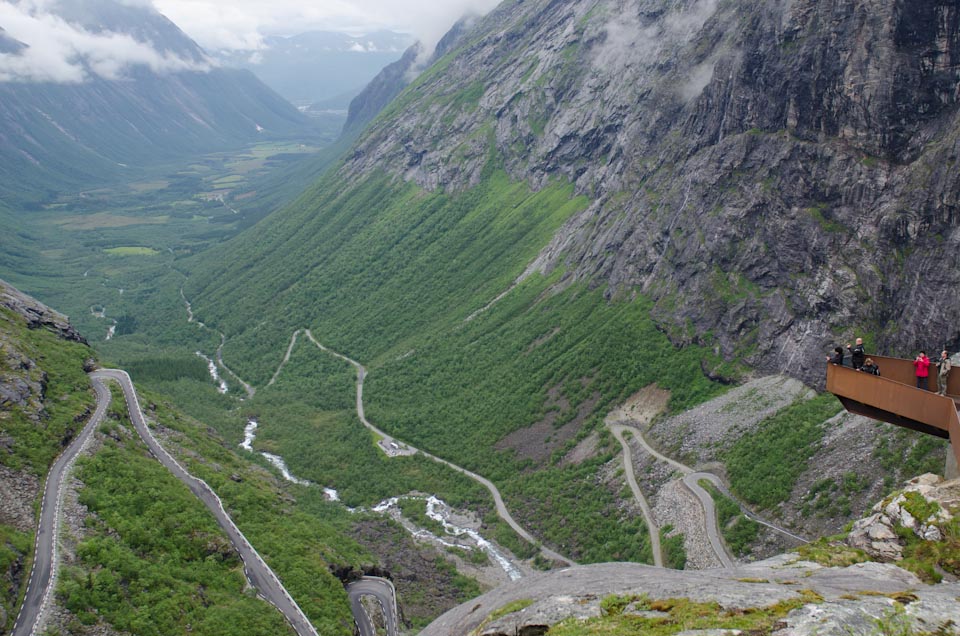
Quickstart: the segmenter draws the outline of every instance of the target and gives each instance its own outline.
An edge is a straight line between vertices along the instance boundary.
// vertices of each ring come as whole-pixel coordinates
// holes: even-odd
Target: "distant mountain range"
[[[247,70],[216,68],[202,49],[168,19],[150,8],[108,0],[72,0],[51,5],[53,13],[36,20],[49,28],[49,34],[35,34],[35,42],[10,30],[0,32],[0,49],[10,57],[0,63],[0,200],[18,206],[64,188],[90,187],[91,183],[123,177],[129,169],[185,156],[236,147],[265,137],[302,136],[312,128],[309,120]],[[71,53],[52,61],[61,49]]]
[[[358,36],[335,32],[315,31],[288,37],[272,36],[264,40],[265,49],[255,51],[222,52],[218,55],[224,65],[250,70],[266,84],[290,101],[303,106],[323,101],[323,108],[346,108],[352,98],[386,66],[400,59],[404,51],[415,42],[411,35],[385,31]]]

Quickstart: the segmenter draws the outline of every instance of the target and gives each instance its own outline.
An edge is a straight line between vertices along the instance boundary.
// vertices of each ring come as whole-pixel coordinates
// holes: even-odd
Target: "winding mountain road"
[[[810,543],[809,540],[771,523],[758,516],[741,504],[727,488],[723,481],[715,474],[707,472],[700,472],[691,474],[698,480],[705,479],[709,481],[724,495],[736,503],[737,503],[742,514],[751,520],[772,530],[802,543]]]
[[[721,537],[715,502],[708,492],[698,483],[700,479],[706,478],[708,473],[692,472],[684,476],[683,481],[684,485],[699,499],[704,511],[705,531],[715,553],[720,560],[723,567],[728,568],[734,568],[735,564],[726,547]]]
[[[414,454],[419,453],[428,458],[468,477],[479,483],[489,491],[494,499],[497,513],[515,532],[533,545],[538,545],[543,556],[570,566],[577,565],[574,561],[544,546],[514,519],[507,508],[497,487],[488,479],[439,457],[395,439],[375,426],[366,418],[363,405],[363,385],[367,370],[360,363],[321,344],[313,335],[309,329],[304,329],[305,335],[320,349],[351,364],[357,370],[357,382],[356,407],[359,419],[363,425],[381,438],[380,445],[388,455]]]
[[[148,428],[134,388],[128,374],[123,370],[101,369],[90,374],[95,385],[111,380],[118,382],[123,392],[130,418],[135,428],[154,456],[175,476],[189,488],[192,493],[206,505],[228,537],[244,563],[244,571],[250,583],[263,598],[275,606],[284,616],[299,636],[319,636],[316,630],[273,572],[227,514],[221,501],[207,483],[193,476],[162,447]],[[109,403],[109,392],[105,393]]]
[[[48,601],[55,584],[58,559],[58,542],[60,517],[65,481],[77,457],[104,416],[110,401],[109,391],[100,383],[94,383],[97,405],[94,413],[78,435],[55,461],[47,475],[41,506],[35,543],[34,560],[23,604],[14,625],[12,636],[30,636],[35,633],[38,621]]]
[[[399,613],[397,607],[395,588],[389,580],[378,577],[365,576],[361,579],[349,584],[346,589],[351,605],[351,609],[356,621],[360,636],[378,636],[373,622],[362,603],[362,597],[367,596],[375,597],[381,607],[385,618],[387,636],[399,636]]]
[[[624,463],[628,474],[628,483],[632,472],[632,462],[627,458],[628,448],[622,437],[623,432],[631,432],[646,452],[658,460],[668,464],[683,475],[682,481],[685,487],[697,497],[704,511],[705,519],[705,531],[712,549],[724,567],[735,567],[735,563],[731,557],[722,539],[718,524],[719,523],[713,498],[698,482],[705,479],[713,484],[718,490],[737,504],[742,514],[748,518],[775,531],[800,542],[808,543],[808,540],[789,531],[766,521],[744,507],[729,491],[721,479],[713,473],[698,471],[662,454],[650,445],[640,429],[622,424],[607,424],[624,447],[625,457]],[[631,484],[632,491],[635,484]],[[645,501],[640,506],[644,507]],[[637,491],[633,492],[637,497]]]
[[[288,362],[296,345],[299,336],[302,330],[298,329],[293,334],[284,356],[281,362],[278,366],[273,375],[266,385],[268,387],[273,385]]]
[[[722,539],[719,529],[714,500],[707,491],[697,483],[699,479],[714,477],[708,473],[696,472],[691,468],[658,452],[646,440],[641,430],[637,428],[619,424],[610,427],[618,427],[621,437],[624,431],[631,433],[644,449],[648,453],[660,461],[666,463],[684,475],[683,480],[684,485],[695,495],[700,502],[704,512],[705,530],[707,537],[713,551],[723,566],[728,568],[736,566]],[[629,448],[625,446],[625,451]]]
[[[609,428],[622,447],[624,468],[628,484],[636,500],[639,504],[649,531],[654,563],[655,567],[664,567],[664,562],[659,529],[651,509],[636,480],[631,451],[629,446],[623,435],[624,432],[636,432],[633,428],[620,424],[610,424]]]

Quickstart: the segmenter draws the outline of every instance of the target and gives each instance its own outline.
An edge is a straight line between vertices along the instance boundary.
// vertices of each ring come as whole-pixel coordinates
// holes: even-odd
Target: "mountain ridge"
[[[29,43],[13,50],[7,62],[13,70],[9,77],[0,67],[0,72],[0,136],[0,194],[13,208],[34,205],[54,191],[81,188],[132,177],[139,168],[206,152],[235,148],[264,138],[309,137],[313,128],[309,120],[247,71],[213,68],[206,54],[168,19],[148,7],[128,5],[111,0],[73,0],[52,5],[74,31],[69,37],[91,40],[101,37],[112,44],[85,56],[82,50],[64,62],[72,70],[68,81],[54,82],[44,74],[32,81],[29,75],[18,74],[17,58],[27,70],[46,61],[32,57]],[[138,47],[135,56],[122,47]],[[2,42],[12,41],[5,33]]]
[[[269,36],[264,39],[260,50],[221,52],[214,53],[223,66],[250,70],[269,86],[290,101],[300,105],[334,100],[345,94],[355,94],[385,66],[396,61],[413,40],[412,36],[388,31],[378,31],[362,36],[329,31],[311,31],[291,36]]]
[[[921,145],[957,115],[952,95],[901,123],[898,134],[884,136],[873,120],[890,117],[894,94],[854,82],[846,102],[834,95],[845,74],[875,62],[894,75],[901,66],[918,87],[943,81],[911,66],[926,48],[894,34],[937,14],[936,8],[795,1],[791,3],[633,2],[627,11],[606,0],[506,2],[476,24],[380,112],[339,165],[288,207],[264,219],[256,229],[184,264],[192,274],[185,288],[198,317],[226,335],[223,354],[242,377],[262,386],[283,355],[288,334],[303,327],[368,368],[369,416],[385,431],[493,479],[534,535],[578,561],[649,558],[649,546],[599,528],[639,522],[619,498],[609,437],[598,434],[607,412],[651,383],[670,391],[668,411],[683,411],[770,369],[822,387],[825,349],[854,335],[864,335],[871,350],[909,349],[926,332],[950,339],[954,268],[933,268],[937,254],[950,263],[952,233],[896,239],[885,233],[904,217],[911,175],[923,173],[957,136]],[[881,449],[869,426],[858,426],[859,466],[882,462],[884,474],[809,479],[810,500],[791,476],[772,505],[785,517],[803,516],[838,492],[888,488],[893,463],[910,454],[929,461],[941,448],[908,437]],[[802,400],[757,424],[770,429],[756,439],[791,441],[775,458],[813,457],[829,431],[830,399]],[[742,451],[743,463],[778,463],[736,425],[723,442]],[[934,314],[902,307],[939,289]],[[943,208],[960,185],[941,170]],[[847,502],[828,522],[837,531],[854,511]],[[859,111],[851,100],[876,89],[879,96]],[[549,452],[531,453],[519,438],[549,444]],[[930,93],[919,89],[903,97],[927,105]],[[944,19],[943,47],[952,46],[950,19]],[[587,448],[585,461],[571,465],[574,448]],[[853,44],[876,40],[874,57]],[[291,445],[296,433],[277,431]]]
[[[611,292],[637,286],[656,300],[656,317],[677,343],[700,342],[769,373],[788,360],[792,374],[819,385],[821,351],[838,338],[866,332],[878,350],[908,352],[922,342],[958,345],[960,306],[946,298],[958,281],[930,253],[952,254],[960,185],[955,177],[958,77],[953,61],[960,51],[957,10],[949,6],[902,3],[892,5],[795,2],[721,4],[697,0],[667,10],[655,2],[633,2],[630,11],[616,12],[608,2],[504,3],[482,22],[470,41],[444,60],[444,72],[427,72],[369,128],[340,172],[347,180],[380,168],[428,189],[461,190],[478,182],[488,152],[497,152],[511,177],[538,186],[560,174],[593,199],[589,210],[570,220],[537,260],[544,271],[568,266],[572,277],[611,285]],[[917,296],[935,298],[931,312],[917,311]],[[824,32],[823,24],[837,24],[835,37]],[[871,41],[872,52],[856,43]],[[623,36],[640,33],[635,43]]]

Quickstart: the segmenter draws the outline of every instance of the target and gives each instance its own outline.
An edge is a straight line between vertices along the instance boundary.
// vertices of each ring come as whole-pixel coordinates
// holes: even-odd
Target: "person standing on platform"
[[[921,350],[915,359],[913,363],[915,367],[916,387],[925,390],[929,390],[928,385],[928,380],[930,363],[930,359],[926,356],[925,352]]]
[[[935,363],[938,368],[938,394],[945,396],[946,392],[949,373],[951,369],[951,365],[948,352],[945,349],[941,354],[940,358]]]
[[[844,354],[843,350],[840,346],[835,347],[832,355],[827,356],[827,361],[832,364],[843,366]]]
[[[846,346],[847,350],[851,352],[851,365],[854,369],[859,370],[863,367],[865,359],[865,353],[862,338],[857,338],[855,346],[851,347],[849,343]]]
[[[874,362],[872,358],[866,358],[865,362],[863,366],[860,370],[871,375],[880,376],[880,371],[878,365]]]

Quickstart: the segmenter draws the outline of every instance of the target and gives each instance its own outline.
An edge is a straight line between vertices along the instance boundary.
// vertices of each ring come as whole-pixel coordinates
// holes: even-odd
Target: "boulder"
[[[927,474],[908,481],[904,490],[874,506],[871,515],[856,522],[846,540],[848,545],[862,550],[873,558],[887,562],[903,559],[903,542],[897,532],[897,528],[905,528],[926,541],[939,541],[943,539],[942,525],[954,518],[950,511],[955,508],[960,498],[960,481],[944,482],[939,476]],[[917,519],[918,514],[925,516]]]

